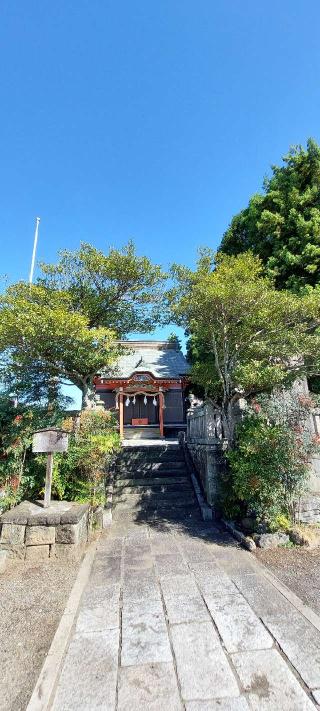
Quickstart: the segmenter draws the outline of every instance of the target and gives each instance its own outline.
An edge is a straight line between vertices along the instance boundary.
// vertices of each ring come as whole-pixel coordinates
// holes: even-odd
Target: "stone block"
[[[232,655],[232,660],[248,698],[252,711],[297,711],[314,711],[314,705],[305,692],[277,650],[272,649],[263,651],[245,652]]]
[[[129,575],[133,572],[140,570],[142,575],[144,572],[149,571],[153,568],[153,560],[151,556],[142,556],[136,555],[131,557],[126,555],[123,562],[124,564],[123,569],[124,567],[124,576]]]
[[[284,616],[263,617],[263,621],[272,634],[287,657],[309,688],[316,688],[319,686],[320,674],[320,632],[294,608],[289,608]]]
[[[122,538],[113,538],[107,534],[103,534],[99,539],[97,545],[97,555],[101,553],[102,555],[120,557],[122,552]]]
[[[211,621],[209,622],[195,622],[171,626],[171,632],[173,645],[177,666],[177,672],[181,687],[182,696],[185,701],[200,699],[218,699],[226,697],[239,697],[239,689],[235,678],[231,670],[229,663],[220,643],[220,641]]]
[[[96,531],[101,531],[103,527],[103,510],[102,506],[98,506],[93,513],[92,520],[92,528]]]
[[[113,605],[115,599],[119,606],[120,592],[120,583],[116,583],[99,585],[95,585],[91,578],[90,578],[83,594],[82,601],[82,605],[87,608],[99,607],[102,605],[108,606],[109,604]]]
[[[319,528],[309,526],[311,527],[303,526],[305,527],[291,529],[288,533],[292,542],[296,545],[305,546],[311,548],[317,548],[320,544],[320,532]]]
[[[165,596],[165,604],[170,625],[171,624],[178,624],[183,622],[196,621],[204,621],[210,619],[207,609],[199,593],[198,597],[189,597],[180,595],[178,596]]]
[[[77,523],[60,524],[60,525],[56,527],[56,535],[55,539],[57,543],[68,544],[77,544],[81,542],[87,540],[87,521],[85,516]]]
[[[178,576],[166,577],[161,581],[161,585],[163,592],[164,596],[176,596],[191,597],[195,597],[199,596],[199,592],[195,582],[191,575],[176,575]]]
[[[160,591],[159,586],[156,580],[152,578],[145,578],[145,575],[141,576],[141,572],[139,570],[139,574],[136,578],[132,577],[124,581],[123,590],[123,596],[124,600],[138,601],[145,598],[160,600]]]
[[[15,558],[23,560],[25,557],[25,553],[26,549],[24,544],[19,544],[1,543],[0,541],[0,551],[6,551],[9,558]]]
[[[107,605],[104,604],[92,606],[88,606],[82,605],[78,617],[75,634],[87,632],[99,632],[102,630],[119,628],[119,624],[120,620],[119,615],[119,603],[115,596],[109,600]]]
[[[29,546],[25,549],[26,551],[26,560],[29,562],[39,563],[48,560],[50,547],[49,545],[33,545]]]
[[[5,550],[0,550],[0,574],[4,573],[6,568],[8,557],[8,552]]]
[[[268,581],[262,575],[254,574],[239,573],[235,572],[232,576],[237,586],[258,617],[262,618],[268,616],[286,615],[288,608],[288,603],[281,593]]]
[[[1,523],[13,523],[17,525],[26,525],[28,520],[29,515],[30,515],[38,510],[38,508],[33,502],[24,501],[19,504],[11,509],[2,514],[0,520]]]
[[[89,508],[89,504],[79,504],[73,503],[68,510],[61,514],[61,525],[68,524],[76,524],[80,522],[83,517],[86,519],[88,514]]]
[[[48,512],[44,509],[35,515],[30,515],[28,518],[28,526],[58,526],[60,522],[61,517],[61,513],[59,511],[55,512]]]
[[[101,577],[106,582],[117,582],[121,577],[121,559],[114,556],[104,556],[100,553],[97,553],[94,562],[93,567],[92,574],[97,578]]]
[[[23,544],[25,539],[25,532],[26,526],[18,524],[10,523],[3,523],[1,531],[1,543],[18,544]]]
[[[210,564],[206,565],[205,563],[199,565],[190,563],[191,568],[193,568],[197,582],[203,595],[214,595],[223,596],[227,594],[238,594],[238,590],[227,574],[222,569]]]
[[[243,650],[265,649],[273,647],[273,640],[242,595],[232,595],[220,597],[210,596],[205,596],[205,600],[225,646],[228,652],[231,653]]]
[[[205,701],[195,701],[187,702],[185,706],[186,711],[250,711],[247,701],[244,697],[240,697],[236,698],[224,699]]]
[[[147,664],[124,668],[120,669],[118,699],[118,711],[141,711],[142,708],[148,711],[164,711],[165,708],[171,711],[182,711],[182,706],[180,701],[176,677],[172,663],[164,663],[162,664]]]
[[[320,687],[319,689],[313,690],[312,694],[314,699],[319,706],[320,706]]]
[[[285,545],[289,543],[290,539],[288,535],[281,532],[275,533],[267,533],[255,536],[254,539],[257,546],[263,549],[269,549],[274,548]]]
[[[155,562],[159,577],[177,575],[182,575],[188,573],[188,569],[182,557],[174,554],[155,554]]]
[[[64,560],[76,561],[81,559],[84,551],[84,544],[75,545],[71,545],[55,543],[50,546],[50,558],[54,558]]]
[[[143,600],[132,603],[124,603],[122,618],[122,641],[121,666],[129,666],[150,663],[172,662],[172,656],[171,651],[164,613],[161,602],[157,600]]]
[[[44,544],[49,545],[55,543],[55,527],[51,526],[26,526],[26,546],[37,545],[42,545]]]
[[[118,661],[119,630],[113,629],[99,632],[80,634],[74,637],[69,647],[60,676],[52,706],[52,711],[65,711],[73,709],[80,711],[111,709],[115,708]]]

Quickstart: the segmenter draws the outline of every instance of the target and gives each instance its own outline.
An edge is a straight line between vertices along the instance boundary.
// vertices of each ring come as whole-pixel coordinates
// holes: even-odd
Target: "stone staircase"
[[[190,477],[187,470],[182,449],[177,444],[169,443],[140,445],[137,441],[137,445],[123,446],[115,464],[114,473],[113,520],[129,519],[134,521],[163,520],[172,523],[185,520],[200,521],[200,513]]]

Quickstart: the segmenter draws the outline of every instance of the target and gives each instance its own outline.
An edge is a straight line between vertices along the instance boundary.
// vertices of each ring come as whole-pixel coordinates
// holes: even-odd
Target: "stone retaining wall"
[[[226,465],[224,454],[224,445],[223,430],[218,410],[209,403],[205,403],[189,410],[187,417],[187,436],[185,442],[185,448],[192,462],[203,490],[207,503],[214,509],[215,513],[219,513],[219,483],[225,471]],[[301,499],[299,511],[299,520],[303,523],[320,523],[320,456],[314,456],[310,468],[310,474],[307,494]],[[312,416],[310,424],[312,434],[320,436],[320,408]],[[296,384],[295,388],[298,393],[308,394],[307,384],[303,381]],[[241,407],[235,415],[241,419]]]
[[[83,547],[88,540],[89,510],[89,505],[66,502],[53,502],[49,508],[44,509],[41,503],[33,503],[25,501],[0,516],[0,550],[6,550],[10,556],[39,562],[52,557],[58,558],[81,555]]]
[[[207,502],[214,510],[218,515],[219,483],[222,475],[225,471],[226,466],[222,448],[221,442],[217,441],[216,443],[203,441],[199,443],[191,442],[187,442],[187,450],[199,479]]]
[[[314,523],[320,523],[320,494],[311,495],[303,497],[300,503],[299,510],[299,518],[300,522],[305,523],[313,524]]]

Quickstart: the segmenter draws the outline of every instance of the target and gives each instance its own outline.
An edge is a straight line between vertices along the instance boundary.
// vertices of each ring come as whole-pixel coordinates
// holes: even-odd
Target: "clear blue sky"
[[[75,248],[84,239],[102,249],[134,239],[140,252],[165,265],[174,260],[193,264],[198,245],[217,246],[233,214],[243,207],[252,193],[259,190],[270,163],[277,162],[291,144],[304,143],[309,135],[320,141],[320,51],[319,46],[320,0],[271,0],[267,3],[254,0],[120,0],[111,2],[107,0],[2,0],[0,9],[1,163],[1,257],[0,274],[7,273],[10,281],[28,277],[35,215],[41,215],[38,259],[53,261],[59,248]]]

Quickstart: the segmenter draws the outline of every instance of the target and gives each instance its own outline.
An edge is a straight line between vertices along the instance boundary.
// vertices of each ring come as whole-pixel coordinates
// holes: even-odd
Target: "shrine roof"
[[[186,375],[189,371],[189,366],[183,353],[177,348],[176,344],[169,341],[127,341],[120,344],[128,349],[128,353],[124,353],[119,359],[116,365],[112,370],[106,369],[100,372],[100,376],[111,379],[122,378],[127,379],[134,373],[150,372],[155,378],[163,378],[178,379]]]

